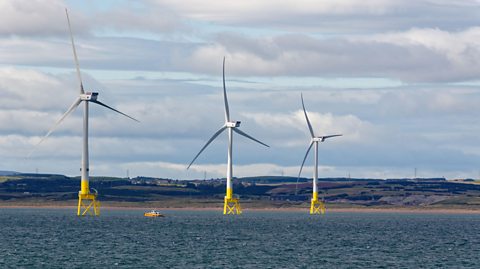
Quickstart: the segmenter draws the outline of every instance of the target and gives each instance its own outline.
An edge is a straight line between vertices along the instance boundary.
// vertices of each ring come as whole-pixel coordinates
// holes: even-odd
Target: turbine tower
[[[310,133],[311,137],[311,141],[307,150],[304,158],[302,162],[298,176],[299,179],[301,174],[305,161],[313,145],[315,146],[314,155],[314,161],[313,184],[313,192],[311,202],[310,210],[310,214],[325,214],[325,207],[324,202],[318,199],[318,189],[317,185],[318,175],[318,142],[324,142],[326,139],[339,136],[342,136],[342,134],[329,135],[323,136],[315,136],[304,105],[303,95],[301,95],[302,104],[303,110],[305,117]],[[298,184],[298,180],[297,178],[297,186]]]
[[[82,216],[86,215],[88,213],[92,215],[98,216],[100,213],[99,209],[100,205],[99,201],[97,200],[98,192],[94,189],[90,192],[89,183],[89,164],[88,139],[89,103],[94,103],[107,108],[138,122],[139,121],[97,100],[98,96],[98,92],[85,92],[84,89],[76,51],[68,13],[66,8],[66,13],[72,46],[73,54],[75,62],[77,75],[79,83],[79,88],[80,92],[79,96],[70,107],[41,140],[37,145],[41,143],[56,129],[59,124],[79,106],[82,102],[84,103],[83,126],[83,144],[81,168],[81,189],[78,195],[78,202],[77,215]]]
[[[223,62],[223,93],[225,109],[225,123],[208,141],[201,149],[188,166],[187,168],[188,170],[197,158],[212,141],[220,135],[223,131],[227,130],[229,144],[228,145],[227,170],[226,195],[224,198],[224,209],[223,214],[241,214],[242,212],[239,202],[239,198],[233,198],[232,177],[233,170],[232,167],[232,152],[233,136],[233,132],[248,138],[264,146],[269,147],[268,145],[258,140],[247,134],[239,129],[241,121],[232,121],[230,118],[225,82],[225,56]]]

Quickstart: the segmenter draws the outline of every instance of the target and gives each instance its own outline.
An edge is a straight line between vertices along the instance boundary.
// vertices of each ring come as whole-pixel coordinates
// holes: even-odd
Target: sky
[[[37,146],[38,142],[78,97],[78,85],[65,12],[68,7],[85,89],[99,93],[99,100],[139,119],[139,123],[95,105],[90,105],[90,173],[94,176],[145,176],[184,179],[226,177],[227,137],[224,133],[206,149],[188,171],[186,167],[204,144],[224,123],[222,87],[222,59],[226,58],[226,83],[232,120],[242,121],[240,129],[271,146],[266,148],[240,136],[234,136],[234,176],[297,175],[310,139],[300,100],[301,92],[315,132],[319,135],[342,133],[342,137],[327,140],[319,146],[320,177],[369,177],[378,178],[413,177],[416,168],[418,177],[480,178],[480,0],[427,0],[409,1],[387,0],[262,0],[227,1],[119,0],[98,1],[92,0],[1,0],[0,8],[0,170],[78,175],[81,157],[82,107],[69,116],[49,138]],[[302,176],[311,177],[313,169],[313,156],[309,155]]]

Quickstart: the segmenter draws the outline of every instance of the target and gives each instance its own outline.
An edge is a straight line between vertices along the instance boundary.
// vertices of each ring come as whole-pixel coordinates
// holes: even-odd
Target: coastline
[[[375,207],[331,207],[330,209],[327,205],[327,215],[329,212],[334,213],[416,213],[421,214],[425,213],[440,214],[471,214],[473,215],[480,214],[480,208],[439,208],[417,207],[391,207],[387,208]],[[145,205],[105,205],[101,206],[101,210],[111,210],[115,211],[120,210],[133,210],[144,211],[154,209],[167,211],[171,210],[180,211],[223,211],[222,207],[160,207]],[[75,205],[55,204],[35,204],[4,204],[0,203],[0,209],[71,209],[73,210],[77,208]],[[301,212],[308,213],[308,207],[255,207],[244,207],[243,209],[244,213],[250,212]]]

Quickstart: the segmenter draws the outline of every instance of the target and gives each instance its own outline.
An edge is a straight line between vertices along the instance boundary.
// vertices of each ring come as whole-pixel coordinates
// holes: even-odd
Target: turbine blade
[[[301,165],[297,180],[297,184],[298,183],[298,179],[300,176],[305,162],[310,150],[311,150],[312,147],[314,142],[312,140],[307,150]]]
[[[237,128],[232,128],[233,130],[234,131],[241,135],[246,137],[258,143],[267,147],[269,147],[268,145],[256,139],[249,135]]]
[[[198,157],[211,142],[227,128],[228,127],[224,126],[216,132],[208,141],[201,149],[197,155],[194,158],[188,166],[187,169],[191,168],[190,167]]]
[[[73,52],[74,56],[75,63],[77,76],[80,84],[80,94],[84,94],[83,82],[82,81],[81,74],[79,66],[79,62],[78,60],[76,51],[74,41],[73,35],[70,22],[68,12],[66,8],[65,10],[67,19],[70,35],[72,47]]]
[[[223,90],[224,96],[225,112],[225,116],[226,122],[229,122],[230,120],[229,107],[227,97],[225,82],[225,58],[224,56],[223,63]]]
[[[78,97],[70,107],[62,116],[47,133],[37,144],[34,148],[28,155],[28,157],[30,157],[32,153],[33,153],[37,146],[41,144],[45,139],[51,135],[51,134],[59,125],[66,117],[74,111],[77,106],[81,103],[81,99],[79,98]]]
[[[343,136],[342,134],[338,134],[334,135],[330,135],[320,137],[322,138],[322,142],[326,139],[334,137]]]
[[[303,94],[301,94],[302,105],[304,113],[307,123],[312,139],[313,138],[315,137],[313,130],[313,129],[310,122],[304,105]]]
[[[119,111],[119,110],[113,108],[97,100],[92,100],[89,102],[92,102],[98,104],[107,108],[111,110],[127,117],[135,121],[139,122],[140,121],[124,113]]]

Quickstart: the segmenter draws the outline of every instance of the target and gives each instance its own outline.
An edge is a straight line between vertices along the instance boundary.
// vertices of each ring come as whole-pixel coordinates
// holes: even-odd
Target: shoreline
[[[327,206],[327,215],[329,212],[334,213],[417,213],[419,214],[424,213],[447,214],[471,214],[473,215],[480,214],[480,208],[476,209],[456,208],[367,208],[349,207],[335,208],[337,207],[329,208]],[[161,211],[170,211],[168,210],[177,211],[222,211],[223,207],[162,207],[140,206],[107,205],[105,206],[101,206],[101,210],[111,210],[115,211],[126,210],[135,210],[142,211],[154,209]],[[0,204],[0,209],[76,209],[78,206],[68,205],[10,205]],[[301,212],[308,213],[309,209],[307,207],[303,208],[296,207],[284,208],[265,207],[263,208],[243,208],[244,213],[251,211],[252,212]]]

